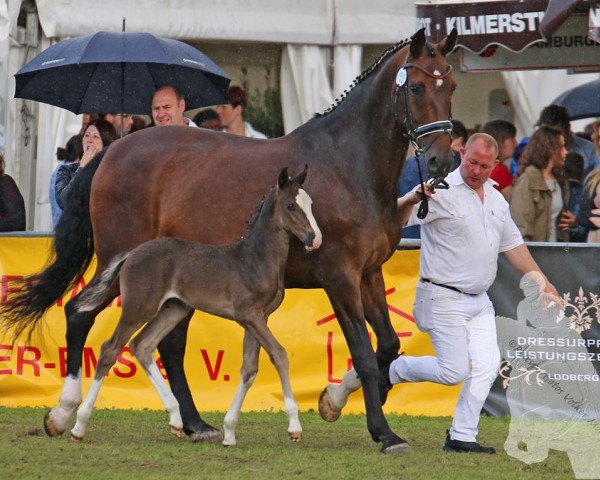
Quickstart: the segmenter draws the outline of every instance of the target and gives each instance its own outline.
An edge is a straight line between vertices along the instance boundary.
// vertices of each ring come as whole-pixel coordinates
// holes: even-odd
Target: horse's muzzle
[[[308,234],[304,243],[305,245],[305,249],[310,252],[317,249],[321,246],[322,240],[321,232],[320,231],[316,233],[313,232]]]

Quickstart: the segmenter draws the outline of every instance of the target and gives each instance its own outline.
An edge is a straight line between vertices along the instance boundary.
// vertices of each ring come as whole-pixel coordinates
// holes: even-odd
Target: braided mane
[[[355,86],[362,82],[372,74],[383,63],[392,55],[405,46],[410,43],[411,39],[405,39],[390,47],[382,53],[378,59],[357,76],[351,84],[349,88],[342,93],[329,108],[322,113],[315,114],[315,117],[325,116],[337,108]]]

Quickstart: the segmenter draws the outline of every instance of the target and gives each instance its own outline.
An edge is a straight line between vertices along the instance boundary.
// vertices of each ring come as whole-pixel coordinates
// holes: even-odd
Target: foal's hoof
[[[75,434],[71,433],[71,441],[75,442],[76,443],[81,443],[81,442],[83,439],[83,437],[76,436]]]
[[[224,438],[222,432],[216,429],[208,430],[196,432],[194,432],[188,436],[193,443],[221,443]]]
[[[289,434],[290,440],[293,442],[300,442],[302,438],[302,432],[288,432]]]
[[[331,400],[326,387],[322,392],[319,398],[318,409],[319,407],[319,413],[322,419],[328,422],[334,422],[340,417],[342,409],[338,408],[331,403]]]
[[[179,438],[185,437],[185,435],[182,429],[171,425],[169,427],[172,434]]]
[[[413,454],[412,448],[408,445],[410,444],[404,442],[405,443],[400,443],[382,447],[381,452],[385,454]]]
[[[47,435],[51,437],[55,437],[60,435],[65,432],[58,429],[51,415],[51,409],[46,414],[44,418],[44,429]]]

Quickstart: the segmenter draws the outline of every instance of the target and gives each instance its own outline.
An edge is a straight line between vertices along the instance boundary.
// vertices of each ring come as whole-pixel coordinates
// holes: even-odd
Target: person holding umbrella
[[[194,122],[182,115],[186,108],[186,104],[183,94],[175,88],[171,86],[163,86],[154,93],[152,100],[152,116],[155,126],[175,125],[196,127],[197,126]]]

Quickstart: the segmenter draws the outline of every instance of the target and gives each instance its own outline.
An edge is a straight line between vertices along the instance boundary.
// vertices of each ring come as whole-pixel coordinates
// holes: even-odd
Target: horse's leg
[[[347,276],[334,278],[325,289],[328,295],[352,356],[353,364],[362,384],[367,416],[367,426],[373,440],[382,443],[382,452],[386,453],[407,452],[411,450],[407,442],[398,436],[391,430],[383,413],[379,393],[379,371],[376,358],[369,340],[362,303],[360,291],[359,278],[353,279],[353,275],[349,274]]]
[[[186,318],[194,310],[179,300],[171,299],[164,303],[158,313],[130,343],[130,348],[144,369],[148,377],[158,394],[169,416],[169,425],[172,433],[178,436],[182,435],[183,424],[180,413],[179,405],[173,393],[172,393],[154,361],[153,354],[159,342],[179,323]]]
[[[58,405],[50,409],[44,419],[44,427],[47,434],[52,437],[62,434],[69,428],[73,416],[82,400],[81,383],[81,370],[83,351],[86,339],[98,313],[104,309],[117,294],[115,289],[104,304],[100,305],[94,311],[79,311],[77,306],[81,293],[65,304],[66,324],[66,376]],[[86,288],[98,282],[101,274],[100,267]]]
[[[242,405],[247,393],[254,381],[258,370],[258,364],[260,349],[260,344],[249,331],[245,329],[243,343],[243,359],[240,382],[231,404],[225,416],[223,425],[224,433],[223,445],[230,446],[236,445],[235,431],[238,421]]]
[[[289,377],[289,362],[286,350],[282,346],[276,339],[268,327],[266,319],[261,312],[246,317],[240,322],[260,344],[268,353],[271,361],[276,368],[279,375],[284,397],[284,409],[288,417],[288,433],[292,441],[300,441],[302,433],[302,429],[298,415],[298,406],[293,394]]]
[[[361,296],[366,319],[372,327],[377,338],[377,350],[376,354],[379,370],[379,392],[382,405],[386,402],[388,392],[393,387],[389,380],[389,365],[398,355],[400,344],[396,333],[391,324],[388,311],[382,272],[380,268],[372,272],[364,275],[361,282]],[[361,387],[361,383],[355,370],[351,369],[344,376],[341,384],[329,384],[321,394],[319,402],[319,412],[322,418],[331,422],[337,420],[348,400],[349,395]]]
[[[74,440],[80,441],[84,437],[86,427],[103,381],[110,369],[114,364],[121,350],[127,343],[140,324],[131,314],[124,309],[122,316],[111,338],[106,341],[102,344],[99,357],[97,362],[95,376],[89,392],[85,400],[77,412],[77,420],[75,425],[71,431],[71,435]],[[139,317],[144,318],[142,313]],[[137,316],[138,312],[133,313]]]
[[[178,402],[183,423],[183,431],[195,442],[217,442],[222,440],[222,433],[202,420],[195,406],[183,367],[188,327],[194,311],[192,311],[174,327],[172,331],[159,343],[158,347],[162,363],[168,376],[170,387]]]

